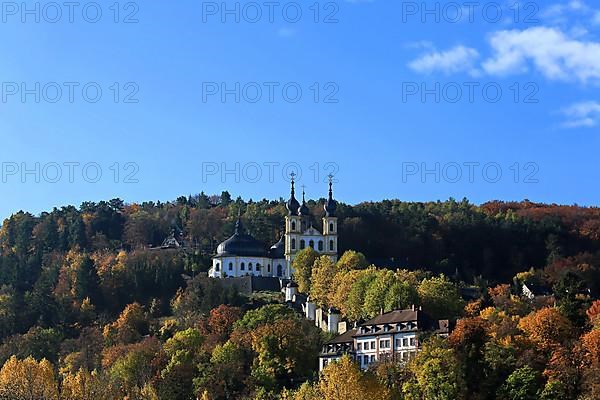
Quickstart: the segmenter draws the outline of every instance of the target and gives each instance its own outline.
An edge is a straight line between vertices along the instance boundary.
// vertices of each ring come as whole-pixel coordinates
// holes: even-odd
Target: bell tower
[[[295,179],[296,173],[291,173],[291,194],[289,199],[286,204],[288,214],[285,218],[285,258],[290,264],[299,249],[299,245],[300,237],[302,232],[301,227],[302,218],[298,213],[300,206],[299,202],[295,199]]]
[[[333,192],[332,188],[334,175],[329,175],[329,191],[328,198],[324,206],[325,215],[323,218],[323,233],[325,240],[325,254],[332,258],[333,262],[337,261],[338,255],[338,222],[336,214],[337,207],[337,203],[333,198]]]

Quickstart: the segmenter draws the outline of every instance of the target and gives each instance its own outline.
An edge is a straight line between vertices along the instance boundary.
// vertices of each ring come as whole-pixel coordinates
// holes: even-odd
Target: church
[[[291,265],[297,253],[307,247],[311,247],[320,255],[329,256],[333,261],[337,261],[338,245],[337,219],[336,215],[337,203],[333,198],[333,176],[329,176],[329,194],[324,206],[323,229],[322,233],[313,226],[311,216],[305,200],[305,192],[302,193],[302,204],[295,198],[295,177],[292,173],[291,180],[291,192],[290,197],[286,204],[287,214],[285,218],[285,233],[280,240],[269,248],[246,231],[239,216],[235,228],[235,234],[217,246],[216,253],[212,259],[212,265],[209,271],[209,276],[215,278],[251,276],[272,277],[284,279],[291,279],[293,271]]]

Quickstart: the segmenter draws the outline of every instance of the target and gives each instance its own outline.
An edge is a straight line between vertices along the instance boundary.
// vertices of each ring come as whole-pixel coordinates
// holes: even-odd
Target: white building
[[[301,205],[295,197],[295,181],[292,175],[290,199],[286,203],[288,214],[285,218],[285,235],[269,249],[261,242],[257,240],[245,231],[240,218],[238,218],[234,234],[218,246],[209,271],[209,276],[214,278],[237,277],[249,275],[290,279],[292,275],[291,265],[297,253],[305,248],[310,247],[321,255],[326,255],[337,261],[338,240],[336,211],[338,203],[333,199],[332,182],[332,176],[330,178],[328,199],[324,205],[323,232],[319,232],[312,224],[312,218],[305,201],[304,192]]]
[[[319,369],[322,370],[327,364],[338,360],[344,355],[349,355],[355,359],[363,369],[367,369],[370,365],[379,361],[388,360],[407,361],[415,356],[419,348],[419,334],[427,331],[436,333],[443,336],[449,334],[449,320],[434,321],[420,310],[414,308],[406,310],[397,310],[380,315],[335,338],[324,345],[319,358]]]

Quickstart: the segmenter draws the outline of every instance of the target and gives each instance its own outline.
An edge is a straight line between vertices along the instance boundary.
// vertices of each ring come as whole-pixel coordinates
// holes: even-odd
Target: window
[[[260,271],[261,270],[261,266],[258,262],[256,265],[256,271]]]
[[[240,266],[240,270],[244,271],[245,269],[245,263],[242,262]]]
[[[326,359],[324,360],[323,361],[323,367],[326,367],[328,364],[328,360]]]
[[[357,351],[362,351],[362,343],[357,343]]]
[[[369,361],[369,356],[367,355],[366,354],[363,358],[363,363],[364,365],[368,365]]]
[[[389,339],[387,340],[381,340],[380,343],[380,348],[387,349],[391,348],[390,347],[390,341]]]
[[[277,275],[278,277],[282,277],[283,275],[283,270],[282,265],[278,265],[277,268]]]
[[[270,273],[271,271],[271,266],[269,263],[267,266],[267,272]]]
[[[324,245],[323,247],[323,242],[321,239],[318,243],[318,249],[319,251],[323,251]]]
[[[293,221],[291,223],[291,230],[294,231],[296,230],[296,223],[297,222]]]
[[[329,230],[332,234],[334,231],[334,225],[335,224],[331,223],[329,225]]]
[[[248,270],[251,271],[252,271],[252,266],[253,268],[252,263],[249,263],[248,266]]]
[[[403,338],[402,341],[402,347],[408,347],[408,340],[407,338]]]
[[[330,240],[329,245],[329,250],[332,251],[334,250],[334,241],[332,240]]]
[[[215,265],[215,269],[217,272],[220,271],[220,263],[217,262]]]
[[[314,251],[315,248],[315,244],[313,240],[310,240],[309,245]]]
[[[300,250],[304,249],[305,247],[305,242],[306,241],[302,240],[300,242]]]
[[[410,346],[412,347],[416,346],[416,339],[414,338],[410,338]]]
[[[376,348],[376,341],[372,341],[371,344],[371,350],[375,350]]]
[[[229,265],[229,271],[232,271],[233,269],[233,263],[230,262]]]
[[[370,357],[370,363],[374,363],[375,361],[375,357],[376,356],[372,355]]]
[[[296,249],[296,239],[292,239],[291,242],[291,249],[294,250]]]

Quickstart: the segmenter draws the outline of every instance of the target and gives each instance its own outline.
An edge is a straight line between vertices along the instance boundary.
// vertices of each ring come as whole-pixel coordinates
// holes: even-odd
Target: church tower
[[[323,235],[325,239],[325,254],[331,257],[334,262],[337,261],[338,255],[338,230],[336,213],[337,207],[337,203],[333,198],[333,192],[332,188],[333,182],[333,175],[329,175],[329,191],[328,198],[324,205],[325,215],[323,218]]]
[[[302,232],[302,216],[299,215],[300,204],[295,197],[295,174],[291,173],[291,192],[290,199],[287,201],[286,206],[288,214],[285,218],[285,259],[291,264],[293,257],[297,252],[299,247],[300,239]]]

